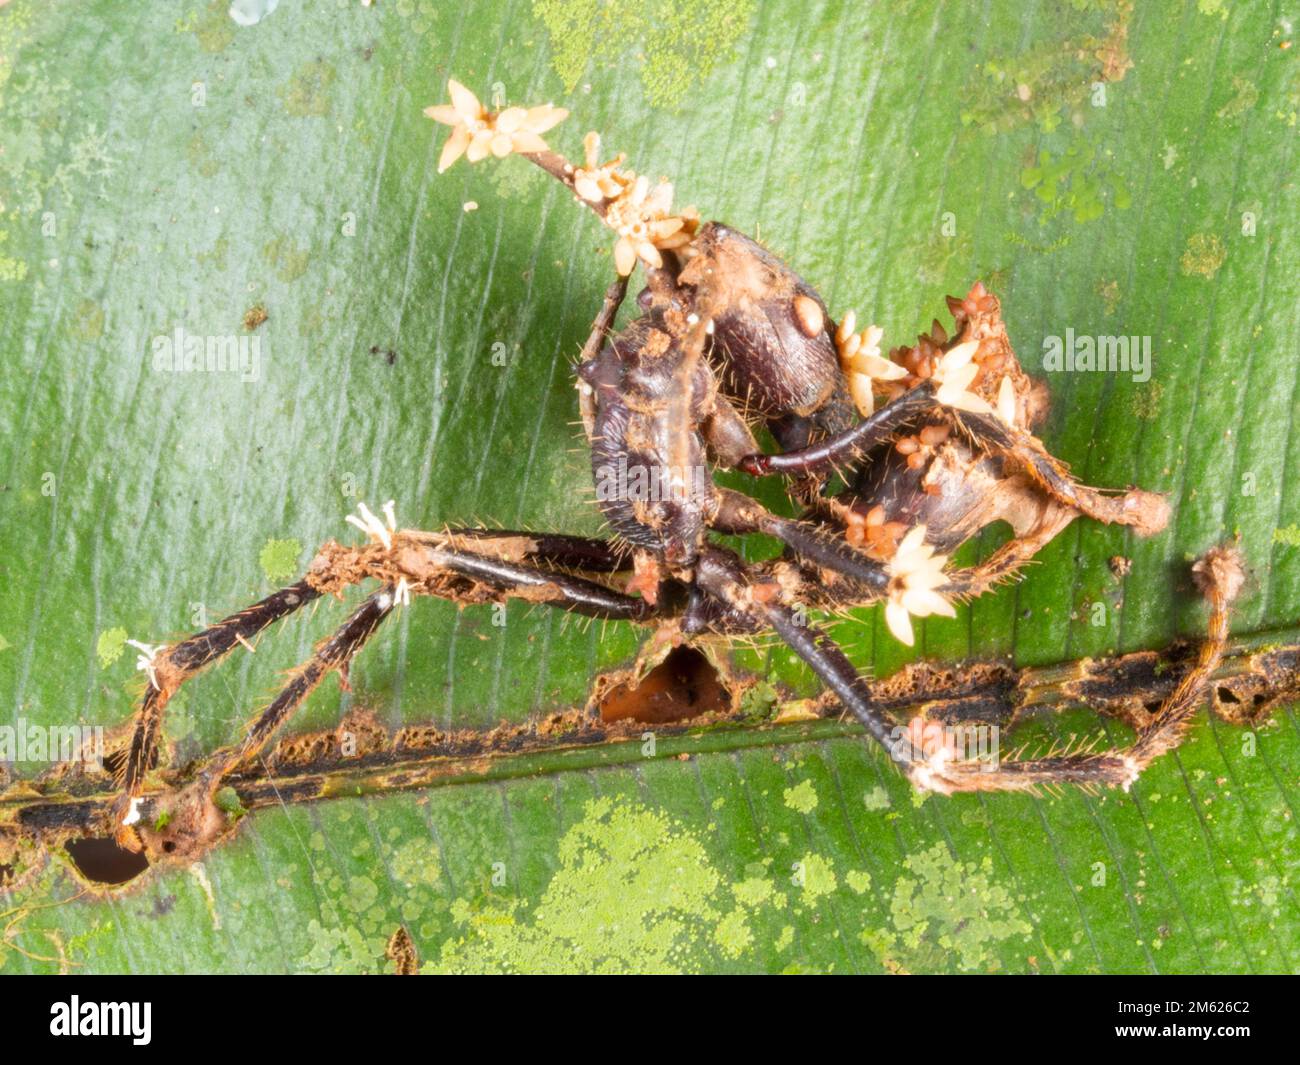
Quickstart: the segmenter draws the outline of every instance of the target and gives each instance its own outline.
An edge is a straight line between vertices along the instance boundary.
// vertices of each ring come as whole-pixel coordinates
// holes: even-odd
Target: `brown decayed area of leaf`
[[[741,721],[740,697],[756,680],[733,674],[716,648],[696,652],[704,660],[681,661],[679,640],[647,649],[633,666],[597,677],[589,707],[552,712],[524,724],[504,723],[492,729],[443,730],[431,725],[408,726],[390,733],[369,708],[354,708],[335,728],[282,738],[264,762],[239,768],[227,780],[246,809],[356,794],[355,780],[364,775],[370,792],[425,787],[442,775],[455,777],[479,773],[503,757],[639,740],[646,724],[630,715],[602,721],[601,707],[615,691],[616,715],[638,677],[653,705],[662,684],[655,674],[690,669],[697,684],[706,684],[705,667],[723,665],[714,675],[718,690],[728,699],[691,718],[664,717],[654,724],[657,737],[679,736],[701,727]],[[1168,649],[1017,671],[1007,663],[914,664],[871,686],[880,703],[899,721],[916,716],[948,723],[984,723],[1012,729],[1024,717],[1082,705],[1140,728],[1184,675],[1195,657],[1196,644],[1177,644]],[[0,876],[27,880],[44,856],[69,840],[107,834],[108,805],[116,795],[110,771],[56,767],[38,779],[13,782],[0,793]],[[202,781],[187,779],[192,768],[163,766],[142,802],[139,828],[153,862],[183,864],[196,859],[234,830],[239,821],[215,806]],[[1300,698],[1300,643],[1231,650],[1210,688],[1213,712],[1232,724],[1256,726],[1282,702]],[[840,717],[841,707],[828,693],[799,705],[824,718]],[[139,880],[109,889],[114,893],[135,889]]]
[[[732,696],[723,680],[701,652],[686,646],[675,649],[637,684],[629,680],[606,684],[598,702],[601,721],[608,722],[628,720],[651,724],[659,724],[692,719],[709,712],[729,712],[732,707]]]

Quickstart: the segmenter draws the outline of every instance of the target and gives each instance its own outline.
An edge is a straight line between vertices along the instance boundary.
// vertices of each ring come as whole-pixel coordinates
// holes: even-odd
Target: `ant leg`
[[[605,294],[601,309],[594,320],[588,336],[579,355],[579,365],[590,362],[598,356],[611,330],[618,311],[626,295],[629,277],[621,276],[610,284]],[[580,413],[588,442],[592,441],[596,414],[594,393],[587,382],[579,378],[578,385]]]
[[[511,550],[519,557],[596,572],[618,572],[629,567],[622,546],[588,538],[467,530],[452,535],[389,530],[391,548],[375,542],[348,549],[332,542],[321,549],[304,578],[178,644],[159,649],[146,659],[150,681],[142,702],[122,776],[122,792],[114,807],[114,822],[119,825],[129,816],[132,800],[140,796],[145,776],[155,758],[166,704],[187,679],[225,656],[239,643],[246,644],[267,627],[327,592],[338,593],[348,586],[372,577],[394,586],[405,578],[408,591],[474,602],[504,594],[548,603],[592,617],[644,621],[653,613],[646,601],[564,572],[516,562],[500,556]],[[498,553],[478,554],[453,545],[479,539]],[[119,834],[124,846],[132,846],[129,832]]]
[[[982,450],[1009,459],[1052,497],[1089,517],[1107,524],[1131,525],[1141,536],[1160,532],[1168,523],[1169,507],[1162,495],[1132,488],[1121,496],[1104,495],[1097,489],[1082,485],[1073,479],[1064,463],[1052,456],[1038,439],[1028,432],[1009,426],[996,416],[953,410],[958,423]]]
[[[1009,579],[1031,560],[1046,541],[1041,539],[1027,540],[1016,538],[1006,543],[983,562],[973,566],[947,570],[948,584],[941,589],[947,598],[961,600],[974,599],[990,591],[999,584]]]
[[[649,603],[597,581],[505,557],[500,542],[480,552],[465,545],[474,538],[413,530],[394,531],[391,546],[371,544],[351,548],[332,541],[324,544],[313,563],[309,579],[321,592],[336,593],[348,585],[368,578],[393,585],[399,598],[424,594],[468,605],[496,601],[503,596],[545,603],[600,619],[645,621],[654,613]]]
[[[747,456],[737,465],[745,472],[757,476],[773,473],[792,474],[808,474],[828,472],[838,465],[850,463],[891,438],[910,421],[936,407],[934,385],[926,380],[899,396],[850,429],[826,438],[808,447],[773,455],[759,453]]]
[[[1227,641],[1229,608],[1244,584],[1244,572],[1235,548],[1213,548],[1192,567],[1194,580],[1210,607],[1207,637],[1199,649],[1196,661],[1141,731],[1132,747],[1099,752],[1075,749],[1024,760],[1014,759],[998,763],[954,760],[954,745],[945,741],[926,745],[908,773],[915,786],[947,794],[959,791],[1032,790],[1062,783],[1129,788],[1152,760],[1179,746],[1190,718],[1200,704],[1213,675],[1219,667]]]
[[[946,571],[949,583],[942,589],[949,598],[972,599],[984,594],[1011,577],[1078,516],[1078,511],[1052,498],[1042,496],[1043,508],[1038,517],[1029,527],[1016,527],[1014,537],[982,562],[970,567],[956,568]]]
[[[272,624],[319,597],[320,593],[305,580],[301,580],[228,617],[180,643],[160,649],[144,658],[148,666],[149,681],[138,715],[130,749],[122,770],[123,803],[139,795],[145,774],[154,757],[166,705],[184,681],[229,653],[237,643],[246,643]]]
[[[456,550],[437,549],[429,553],[428,567],[467,579],[475,585],[488,587],[500,593],[534,602],[542,602],[591,617],[614,620],[645,621],[655,612],[646,600],[617,591],[597,582],[555,571]],[[425,592],[425,587],[412,583],[411,592]],[[431,581],[430,577],[422,576],[421,581]]]
[[[853,665],[833,641],[798,618],[794,612],[779,603],[758,601],[745,581],[743,565],[733,554],[712,547],[701,558],[696,577],[703,589],[733,610],[761,617],[802,658],[895,760],[908,765],[906,772],[914,787],[946,794],[962,791],[1030,791],[1065,783],[1083,786],[1117,786],[1127,790],[1148,764],[1180,743],[1188,724],[1222,659],[1227,640],[1229,607],[1241,590],[1245,577],[1238,554],[1231,548],[1214,548],[1193,566],[1194,579],[1210,606],[1208,633],[1194,664],[1129,748],[1098,752],[1078,749],[1038,758],[1000,762],[956,760],[955,745],[944,739],[936,741],[915,723],[902,735],[872,696]]]
[[[588,337],[584,344],[580,356],[580,361],[588,361],[598,354],[612,327],[618,311],[626,295],[629,277],[621,276],[609,285],[604,296],[601,309],[594,320]]]
[[[1006,425],[998,416],[955,410],[950,411],[977,446],[990,453],[1003,456],[1024,469],[1027,475],[1053,498],[1100,522],[1133,526],[1140,535],[1151,535],[1163,529],[1168,522],[1168,505],[1159,494],[1133,489],[1120,496],[1110,496],[1075,481],[1064,464],[1052,456],[1032,434]],[[738,463],[742,470],[753,475],[823,472],[842,463],[850,463],[891,437],[909,421],[935,407],[933,383],[926,381],[916,386],[852,428],[809,447],[776,455],[756,454],[747,456]]]
[[[373,543],[350,549],[334,543],[326,544],[312,564],[305,600],[374,577],[384,582],[381,590],[368,597],[336,632],[326,640],[259,717],[241,745],[214,754],[203,767],[195,786],[211,794],[227,772],[257,752],[331,670],[345,676],[349,662],[393,609],[412,595],[429,595],[464,603],[483,603],[514,597],[597,618],[644,622],[672,612],[582,577],[448,546],[447,535],[404,530],[389,530],[390,546]],[[139,818],[138,793],[124,793],[112,809],[119,845],[138,851],[143,845],[132,827]],[[242,614],[259,611],[261,603]]]
[[[711,546],[701,555],[697,571],[697,581],[706,592],[734,610],[747,612],[775,630],[778,634],[840,699],[843,704],[859,721],[871,736],[894,756],[900,729],[887,715],[874,698],[855,667],[833,640],[801,619],[793,610],[777,602],[757,600],[745,580],[743,564],[736,555]]]
[[[569,570],[592,573],[616,573],[628,571],[633,568],[633,549],[626,544],[602,539],[559,534],[474,528],[449,528],[445,535],[450,543],[459,545],[460,540],[471,551],[488,553],[505,560],[522,561]]]
[[[464,552],[441,550],[435,563],[447,571],[519,598],[598,618],[640,621],[649,620],[654,608],[647,602],[577,577]],[[214,757],[209,764],[219,777],[257,752],[329,672],[336,670],[345,678],[349,662],[401,600],[397,587],[389,583],[366,599],[333,635],[326,640],[260,716],[238,748]],[[423,584],[411,584],[410,591],[417,594],[425,591]]]
[[[238,747],[224,749],[213,754],[205,764],[202,774],[213,788],[234,767],[255,755],[329,673],[337,670],[346,688],[349,663],[397,605],[394,587],[386,586],[366,599],[333,635],[320,644],[310,659],[296,671],[290,681],[254,722]]]
[[[887,570],[882,563],[871,560],[848,544],[843,538],[808,522],[776,516],[746,495],[729,490],[719,489],[720,505],[711,526],[719,531],[739,535],[758,532],[774,537],[787,545],[801,558],[848,578],[874,593],[883,594],[889,581]]]

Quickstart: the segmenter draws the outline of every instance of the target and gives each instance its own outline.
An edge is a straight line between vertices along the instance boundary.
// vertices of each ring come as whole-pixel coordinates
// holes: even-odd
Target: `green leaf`
[[[395,500],[405,526],[467,521],[595,533],[569,369],[611,273],[609,233],[518,158],[434,172],[444,132],[421,115],[453,74],[488,100],[565,105],[573,116],[548,137],[574,158],[587,128],[641,171],[672,176],[679,200],[760,237],[818,286],[836,315],[850,308],[903,344],[978,276],[999,293],[1022,362],[1040,375],[1045,336],[1151,336],[1152,373],[1046,373],[1054,405],[1043,436],[1085,482],[1168,492],[1171,528],[1149,541],[1080,520],[1047,548],[1024,581],[921,627],[916,653],[894,644],[873,610],[835,628],[854,660],[882,677],[914,657],[1010,659],[1024,667],[1167,645],[1205,624],[1185,575],[1196,553],[1235,535],[1252,571],[1234,631],[1288,629],[1300,615],[1296,309],[1300,270],[1293,154],[1300,87],[1288,26],[1250,5],[1099,0],[961,5],[656,0],[626,12],[595,0],[449,5],[426,0],[285,0],[253,26],[236,25],[223,0],[166,5],[16,0],[0,9],[0,578],[0,725],[115,725],[129,720],[141,684],[125,639],[163,643],[268,593],[363,501]],[[659,743],[657,757],[557,754],[420,789],[252,811],[199,866],[155,872],[129,893],[85,898],[62,852],[0,909],[0,971],[384,970],[387,938],[404,923],[429,969],[848,971],[1294,971],[1300,963],[1296,820],[1300,733],[1289,709],[1253,732],[1202,717],[1183,748],[1154,765],[1129,793],[915,799],[887,760],[839,725],[692,733]],[[584,703],[593,674],[629,660],[641,634],[512,606],[502,628],[487,611],[419,600],[355,662],[350,697],[325,684],[291,727],[332,728],[348,705],[371,709],[383,724],[480,730]],[[197,680],[172,704],[167,730],[178,764],[226,742],[344,610],[328,603]],[[258,341],[248,372],[170,373],[154,369],[153,341],[177,331]],[[788,693],[815,694],[813,679],[777,646],[738,655],[738,661]],[[1098,731],[1096,716],[1080,711],[1037,727],[1048,737]],[[967,554],[986,555],[1001,541],[990,529]],[[1111,574],[1113,555],[1133,560],[1127,578]]]

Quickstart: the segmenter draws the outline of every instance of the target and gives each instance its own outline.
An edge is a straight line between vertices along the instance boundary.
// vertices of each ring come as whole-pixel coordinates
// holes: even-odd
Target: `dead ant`
[[[978,282],[963,298],[951,298],[952,334],[937,323],[913,345],[882,355],[876,326],[859,330],[851,312],[836,326],[817,292],[768,250],[728,226],[671,209],[672,187],[626,170],[622,155],[601,164],[597,135],[587,135],[582,167],[551,151],[541,137],[568,114],[550,106],[489,112],[463,85],[450,81],[451,102],[425,112],[452,129],[438,165],[519,153],[557,179],[617,233],[616,271],[578,359],[577,387],[599,505],[614,533],[609,539],[482,529],[399,529],[392,504],[347,518],[368,536],[360,547],[326,542],[301,580],[172,647],[138,645],[148,680],[114,815],[119,842],[157,854],[191,854],[224,832],[227,821],[212,799],[225,776],[258,753],[328,672],[346,681],[349,662],[390,613],[420,594],[470,604],[518,598],[589,616],[651,625],[668,642],[775,631],[921,787],[937,791],[1032,789],[1061,782],[1128,787],[1151,760],[1176,744],[1223,652],[1229,607],[1245,579],[1234,551],[1215,548],[1192,568],[1211,609],[1210,633],[1194,666],[1127,750],[1076,749],[991,765],[962,760],[935,721],[897,729],[844,653],[806,615],[881,602],[890,631],[910,645],[912,617],[953,616],[952,601],[977,596],[1009,576],[1077,515],[1154,534],[1168,521],[1163,498],[1136,488],[1113,496],[1078,484],[1031,432],[1046,410],[1046,392],[1021,371],[1002,322],[998,300]],[[303,605],[368,579],[381,584],[296,672],[238,743],[206,758],[189,787],[147,801],[140,798],[167,702],[184,681]],[[806,509],[800,518],[780,517],[746,495],[714,484],[711,467],[787,477]],[[986,562],[963,570],[946,566],[949,552],[999,518],[1011,524],[1016,535]],[[709,534],[765,533],[786,545],[781,557],[749,564]],[[647,282],[635,301],[640,313],[617,333],[612,328],[638,263]],[[753,435],[752,423],[765,424],[782,450],[765,455]],[[841,474],[842,491],[830,491],[830,474]]]

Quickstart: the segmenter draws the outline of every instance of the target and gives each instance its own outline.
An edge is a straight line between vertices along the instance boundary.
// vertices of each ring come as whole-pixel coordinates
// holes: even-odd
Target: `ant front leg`
[[[118,823],[116,834],[120,846],[147,852],[152,859],[164,857],[185,860],[199,857],[228,830],[230,821],[218,806],[216,795],[228,773],[257,754],[276,731],[330,672],[338,671],[345,685],[350,661],[399,602],[395,588],[388,586],[369,596],[333,635],[319,645],[312,657],[295,671],[290,680],[266,709],[257,718],[240,744],[214,752],[201,766],[194,780],[185,787],[149,799],[131,798],[126,814]]]

